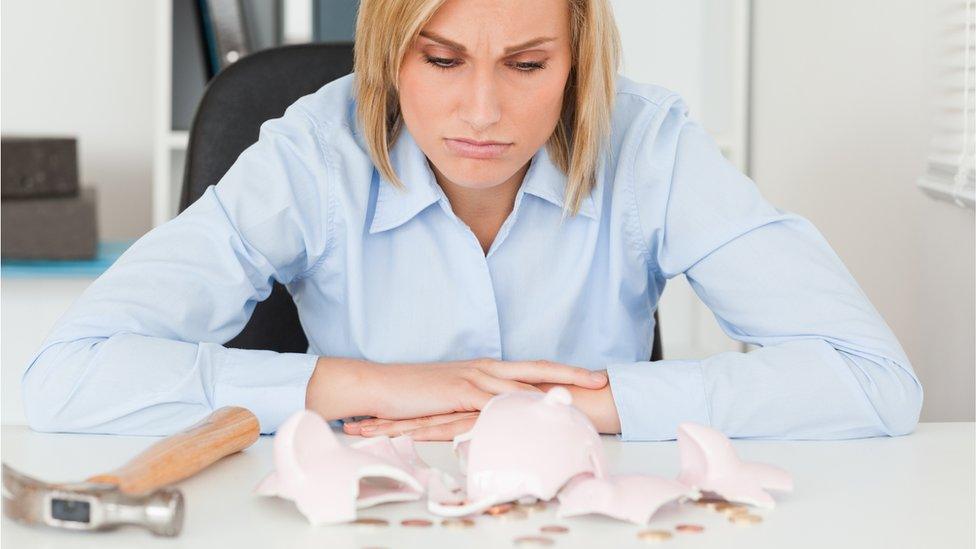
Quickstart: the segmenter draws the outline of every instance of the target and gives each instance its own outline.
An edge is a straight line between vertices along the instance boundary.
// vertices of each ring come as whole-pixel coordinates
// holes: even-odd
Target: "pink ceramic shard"
[[[558,517],[570,517],[593,513],[601,514],[642,525],[647,524],[651,517],[661,506],[682,496],[697,499],[700,495],[697,491],[675,480],[655,476],[637,475],[620,475],[602,479],[586,473],[573,478],[558,494],[559,504]]]
[[[793,491],[793,481],[791,475],[783,469],[768,464],[741,461],[730,440],[719,431],[697,423],[685,422],[678,426],[677,439],[681,461],[681,471],[678,481],[697,490],[713,492],[728,500],[751,504],[765,508],[775,508],[775,500],[765,490]]]
[[[460,485],[454,477],[441,470],[431,467],[418,455],[413,439],[407,435],[401,435],[393,438],[386,436],[370,437],[352,444],[351,447],[383,458],[407,471],[425,487],[429,497],[442,502],[456,503],[460,501]]]
[[[328,524],[352,521],[356,518],[357,509],[387,502],[416,500],[421,498],[425,487],[402,463],[376,454],[342,445],[326,421],[314,411],[298,411],[282,424],[275,435],[274,452],[275,471],[268,475],[255,489],[258,494],[291,499],[312,524]]]
[[[572,405],[572,397],[564,387],[554,387],[546,393],[526,392],[503,393],[494,397],[487,403],[470,431],[454,438],[454,445],[466,475],[466,504],[447,504],[434,498],[428,498],[429,511],[444,516],[459,516],[480,512],[495,504],[531,497],[546,501],[553,498],[566,482],[577,475],[587,473],[603,478],[606,470],[601,438],[587,416]]]

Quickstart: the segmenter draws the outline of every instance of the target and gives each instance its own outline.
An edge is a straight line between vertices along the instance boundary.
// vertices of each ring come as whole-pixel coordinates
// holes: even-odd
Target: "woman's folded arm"
[[[753,182],[730,163],[698,123],[688,118],[683,102],[678,101],[661,117],[655,153],[638,156],[635,172],[653,174],[665,157],[670,157],[670,181],[638,182],[635,191],[636,210],[651,283],[663,286],[665,281],[682,273],[729,337],[761,347],[750,352],[725,352],[699,360],[670,360],[607,365],[624,439],[674,439],[678,422],[690,420],[708,424],[733,437],[823,439],[907,434],[916,426],[923,398],[922,386],[896,337],[819,231],[804,217],[777,209],[764,200]]]
[[[84,292],[58,321],[28,363],[22,379],[22,392],[28,424],[35,430],[101,433],[161,435],[178,431],[225,405],[245,406],[257,415],[264,433],[273,432],[289,413],[304,407],[305,389],[317,361],[313,355],[227,348],[222,345],[242,331],[257,303],[268,297],[275,281],[287,284],[311,273],[328,251],[331,234],[322,213],[327,211],[329,171],[313,119],[296,103],[281,117],[263,123],[258,141],[243,152],[221,180],[175,218],[145,234]]]

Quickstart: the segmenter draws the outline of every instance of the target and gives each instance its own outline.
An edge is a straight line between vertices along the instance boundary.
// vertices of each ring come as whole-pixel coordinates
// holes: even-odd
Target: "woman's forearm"
[[[332,420],[352,416],[375,415],[373,405],[376,401],[372,380],[375,369],[374,364],[366,360],[320,356],[307,386],[305,407],[318,413],[327,420]]]

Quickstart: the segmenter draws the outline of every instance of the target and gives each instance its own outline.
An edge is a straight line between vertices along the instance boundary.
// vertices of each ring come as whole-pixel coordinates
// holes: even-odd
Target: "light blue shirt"
[[[404,128],[390,155],[408,191],[400,192],[377,173],[357,126],[351,73],[294,102],[281,117],[263,123],[258,141],[245,150],[221,180],[178,216],[139,238],[61,317],[29,363],[22,386],[28,421],[35,430],[132,434],[167,434],[182,429],[222,406],[239,405],[254,411],[265,434],[304,406],[306,387],[318,355],[359,358],[382,363],[444,361],[489,357],[505,360],[544,359],[607,371],[625,440],[674,440],[678,423],[693,420],[719,429],[731,437],[825,439],[907,434],[917,425],[923,390],[899,342],[819,231],[804,217],[776,208],[762,198],[754,182],[731,165],[674,91],[619,76],[613,116],[610,156],[601,161],[597,184],[577,215],[561,220],[565,179],[542,146],[533,157],[512,209],[486,255],[473,232],[457,217],[411,134]],[[748,353],[726,352],[701,360],[673,358],[650,363],[654,313],[667,280],[683,274],[731,338],[761,346]],[[283,283],[294,298],[309,344],[307,354],[224,348],[221,344],[241,332],[256,304],[270,294],[273,280]]]

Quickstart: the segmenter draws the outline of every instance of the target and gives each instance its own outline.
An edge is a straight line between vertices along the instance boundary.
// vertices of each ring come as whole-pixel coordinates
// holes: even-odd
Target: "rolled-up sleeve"
[[[298,102],[289,107],[281,117],[263,122],[257,142],[243,151],[223,177],[177,217],[147,232],[83,292],[56,324],[26,366],[21,385],[28,424],[37,431],[51,431],[153,435],[170,434],[192,424],[219,407],[241,405],[256,414],[262,433],[272,433],[289,414],[304,407],[306,387],[318,357],[307,354],[225,348],[223,344],[242,331],[257,303],[268,297],[275,281],[286,285],[306,275],[325,259],[330,246],[328,211],[330,171],[320,126]]]
[[[663,286],[665,280],[684,274],[694,291],[713,313],[726,335],[760,347],[750,352],[725,352],[699,360],[672,359],[607,365],[611,385],[625,440],[671,440],[680,421],[698,421],[740,438],[835,439],[908,434],[917,425],[923,397],[922,386],[896,337],[820,232],[808,219],[772,206],[760,194],[754,182],[729,162],[699,123],[689,117],[685,104],[679,99],[647,126],[656,130],[643,143],[634,168],[635,214],[651,280]]]

